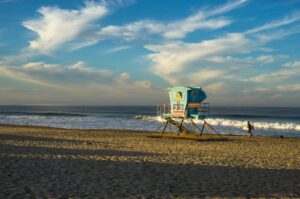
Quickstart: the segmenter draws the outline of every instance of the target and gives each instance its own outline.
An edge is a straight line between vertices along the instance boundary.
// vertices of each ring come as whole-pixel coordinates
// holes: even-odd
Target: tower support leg
[[[182,118],[179,128],[178,134],[181,133],[182,133],[183,129],[182,131],[182,127],[184,120],[184,118]]]
[[[167,127],[169,122],[167,121],[162,132],[162,136],[163,135]]]
[[[204,122],[202,126],[201,132],[201,136],[202,136],[206,123],[205,119]]]
[[[193,133],[196,133],[195,125],[193,119],[191,117],[191,124]]]

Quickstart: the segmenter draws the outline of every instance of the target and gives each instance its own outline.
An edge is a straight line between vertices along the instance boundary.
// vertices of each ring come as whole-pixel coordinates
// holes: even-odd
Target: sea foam
[[[296,131],[300,131],[300,125],[299,123],[289,122],[268,122],[254,121],[256,122],[251,122],[252,125],[254,125],[255,129],[268,129],[285,130]],[[236,120],[220,118],[208,118],[206,119],[205,119],[208,123],[214,126],[234,127],[236,128],[243,129],[247,126],[247,120]],[[158,116],[154,117],[150,116],[143,116],[142,119],[145,120],[155,120],[160,122],[164,122],[165,121],[162,117]],[[197,124],[203,124],[203,120],[197,120],[197,119],[193,121]]]

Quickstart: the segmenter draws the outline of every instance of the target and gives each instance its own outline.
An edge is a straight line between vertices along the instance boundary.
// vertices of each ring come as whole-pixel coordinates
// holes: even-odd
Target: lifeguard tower
[[[206,116],[209,112],[209,103],[202,102],[207,98],[206,93],[199,87],[175,86],[177,87],[168,88],[169,96],[170,100],[170,104],[166,105],[167,104],[157,105],[157,114],[167,121],[163,126],[162,135],[166,130],[169,125],[169,129],[171,132],[171,126],[178,128],[178,133],[198,133],[202,134],[205,128],[206,127],[217,133],[214,128],[210,125],[204,120]],[[194,119],[198,119],[203,120],[203,124],[201,129],[194,123]]]

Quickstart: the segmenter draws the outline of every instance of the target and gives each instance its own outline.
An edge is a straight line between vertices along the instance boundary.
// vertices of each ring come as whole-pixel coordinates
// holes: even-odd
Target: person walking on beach
[[[253,136],[252,131],[254,128],[253,124],[252,126],[250,122],[251,121],[247,121],[247,125],[248,131],[249,136]]]

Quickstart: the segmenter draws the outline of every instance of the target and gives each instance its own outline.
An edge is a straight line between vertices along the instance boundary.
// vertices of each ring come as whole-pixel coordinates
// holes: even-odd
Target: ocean
[[[156,115],[156,106],[0,106],[0,124],[7,124],[28,125],[39,126],[56,127],[70,129],[123,129],[149,131],[156,131],[159,127],[163,125],[163,119]],[[270,107],[236,107],[214,106],[210,108],[209,114],[205,120],[214,127],[220,134],[248,134],[244,129],[248,120],[254,125],[255,129],[253,135],[273,136],[300,137],[300,108]],[[195,121],[201,128],[201,121]]]

